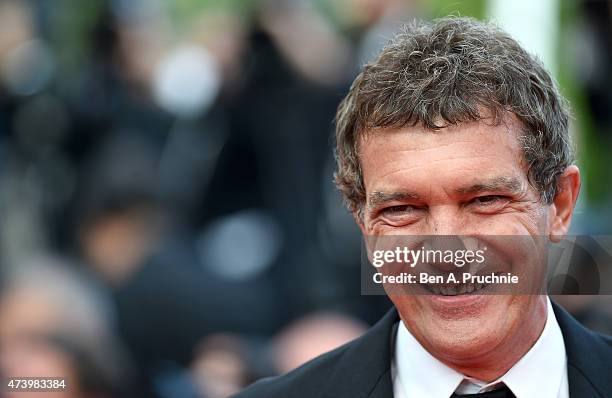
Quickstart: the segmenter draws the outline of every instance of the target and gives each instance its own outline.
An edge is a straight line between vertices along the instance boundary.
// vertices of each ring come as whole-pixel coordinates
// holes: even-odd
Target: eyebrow
[[[418,200],[421,198],[418,194],[410,192],[391,192],[373,191],[368,197],[368,208],[371,209],[375,208],[385,203],[396,201],[414,200]]]
[[[514,194],[522,192],[523,186],[517,178],[501,176],[477,182],[469,186],[456,189],[455,193],[460,195],[480,193],[481,192],[496,192],[505,191]],[[421,200],[421,196],[415,193],[406,191],[389,192],[375,191],[368,195],[367,206],[370,210],[376,208],[386,203],[397,201]]]
[[[511,193],[518,193],[523,190],[523,186],[517,178],[501,176],[502,177],[495,177],[484,181],[480,181],[467,187],[459,188],[455,190],[456,193],[462,195],[467,194],[471,194],[489,191],[497,192],[502,191],[507,191]]]

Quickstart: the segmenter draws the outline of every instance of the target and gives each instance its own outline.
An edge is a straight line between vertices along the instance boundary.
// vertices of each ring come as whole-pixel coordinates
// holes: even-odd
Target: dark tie
[[[457,394],[454,393],[450,398],[516,398],[512,392],[507,386],[503,385],[503,387],[499,389],[482,393],[471,394],[467,394],[463,395]]]

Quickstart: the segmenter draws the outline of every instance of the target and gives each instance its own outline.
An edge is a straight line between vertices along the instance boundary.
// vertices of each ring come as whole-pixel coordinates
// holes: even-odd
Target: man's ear
[[[552,241],[557,242],[568,232],[581,184],[580,177],[580,171],[576,165],[569,165],[559,178],[557,185],[557,191],[551,206],[551,217],[549,221],[550,231],[549,237]]]

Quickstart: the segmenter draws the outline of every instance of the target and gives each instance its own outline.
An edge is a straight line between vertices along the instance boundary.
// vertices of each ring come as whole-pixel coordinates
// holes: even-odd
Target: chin
[[[486,357],[503,344],[514,332],[515,327],[520,326],[522,309],[527,303],[523,302],[516,296],[486,295],[478,295],[466,300],[454,300],[434,295],[396,297],[394,301],[408,328],[416,339],[432,354],[443,361],[462,362],[477,362],[479,358]]]
[[[444,362],[450,362],[455,364],[468,365],[476,365],[483,359],[491,355],[503,342],[507,336],[508,330],[501,329],[499,325],[480,322],[476,328],[471,321],[466,325],[460,325],[458,321],[453,324],[448,326],[448,330],[441,330],[437,333],[432,333],[428,338],[426,349],[435,356]]]

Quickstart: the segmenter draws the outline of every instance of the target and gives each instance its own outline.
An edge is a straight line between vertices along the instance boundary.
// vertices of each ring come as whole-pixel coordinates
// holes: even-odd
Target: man
[[[580,185],[579,171],[572,163],[568,134],[568,114],[564,101],[541,64],[504,33],[493,26],[467,18],[449,18],[413,25],[395,38],[372,63],[365,66],[339,108],[337,119],[337,170],[336,181],[364,236],[490,235],[523,237],[526,243],[533,243],[533,250],[498,250],[514,266],[520,269],[525,253],[535,256],[543,249],[535,243],[540,236],[556,242],[568,231]],[[485,397],[612,397],[612,339],[589,332],[542,294],[501,295],[462,291],[438,291],[422,295],[387,292],[396,308],[362,337],[283,376],[258,382],[237,396],[242,398],[345,397],[443,398],[460,396]]]

